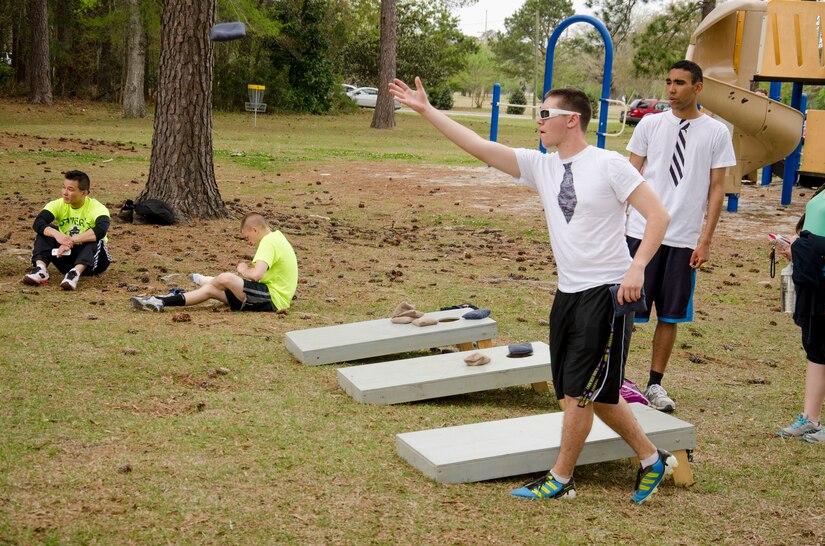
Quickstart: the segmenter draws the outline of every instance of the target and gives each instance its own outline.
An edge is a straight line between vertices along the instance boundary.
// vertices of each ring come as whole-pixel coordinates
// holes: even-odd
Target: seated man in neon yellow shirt
[[[196,273],[189,276],[200,288],[186,293],[173,292],[165,296],[131,297],[133,308],[158,312],[169,306],[190,306],[214,299],[229,305],[232,311],[280,311],[288,308],[296,290],[298,277],[297,259],[291,245],[279,230],[272,231],[264,217],[257,213],[249,213],[242,220],[241,233],[250,243],[257,246],[256,253],[251,264],[241,261],[236,269],[239,276],[231,272],[225,272],[213,277],[207,277]]]
[[[106,271],[111,261],[107,246],[107,231],[110,225],[109,210],[94,198],[89,197],[90,181],[88,176],[81,171],[73,170],[66,173],[62,189],[62,198],[47,203],[35,219],[33,229],[37,233],[32,252],[32,271],[23,277],[22,282],[29,285],[43,285],[49,282],[48,264],[52,263],[65,276],[61,283],[63,290],[75,290],[80,276],[84,274],[96,275]]]

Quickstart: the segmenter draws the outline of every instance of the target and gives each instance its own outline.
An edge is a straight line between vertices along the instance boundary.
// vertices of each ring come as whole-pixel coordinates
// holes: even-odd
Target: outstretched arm
[[[390,91],[397,101],[420,114],[451,141],[470,154],[489,165],[514,177],[519,177],[521,173],[513,149],[498,143],[486,140],[468,128],[451,119],[431,105],[420,79],[416,76],[415,81],[416,89],[411,88],[401,80],[397,79],[388,85]]]

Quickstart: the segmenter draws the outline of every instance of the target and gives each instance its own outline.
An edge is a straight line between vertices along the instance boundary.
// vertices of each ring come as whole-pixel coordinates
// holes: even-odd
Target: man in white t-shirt
[[[674,411],[675,403],[660,383],[676,340],[678,323],[692,321],[696,270],[709,259],[712,237],[720,215],[724,196],[723,183],[726,168],[736,164],[730,133],[725,125],[698,110],[697,101],[703,86],[702,68],[690,61],[679,61],[671,66],[666,82],[672,110],[666,113],[645,116],[637,126],[626,149],[631,152],[630,161],[650,184],[665,206],[671,218],[663,243],[646,268],[645,277],[645,295],[648,311],[636,315],[635,322],[648,322],[651,307],[656,307],[657,323],[654,335],[649,381],[644,393],[653,407],[662,411]],[[635,253],[645,229],[645,218],[633,207],[628,218],[626,234],[631,254]]]
[[[547,156],[536,150],[515,149],[488,141],[431,107],[419,78],[415,78],[416,90],[396,79],[389,89],[398,102],[415,110],[453,142],[483,162],[515,177],[519,183],[536,188],[542,201],[560,278],[550,317],[550,348],[554,390],[565,411],[559,456],[548,474],[511,492],[513,496],[531,498],[575,498],[573,474],[577,459],[592,426],[594,414],[619,434],[636,453],[641,462],[632,501],[644,502],[678,463],[673,455],[654,447],[619,394],[632,324],[632,315],[617,316],[615,306],[640,300],[646,263],[656,252],[669,222],[665,209],[640,174],[619,154],[589,146],[584,136],[592,113],[588,97],[577,89],[558,89],[548,92],[539,111],[538,126],[544,147],[559,150]],[[630,202],[648,221],[636,258],[631,259],[624,237],[625,210]],[[617,289],[616,303],[611,296],[611,288]]]

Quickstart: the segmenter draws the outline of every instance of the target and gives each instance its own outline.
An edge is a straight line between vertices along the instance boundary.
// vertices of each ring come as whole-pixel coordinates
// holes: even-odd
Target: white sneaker
[[[671,412],[675,410],[675,403],[673,399],[669,397],[666,390],[660,385],[654,384],[648,386],[644,393],[645,398],[647,399],[651,407],[664,412]]]
[[[159,312],[163,311],[164,305],[162,301],[155,296],[149,296],[147,297],[132,297],[131,301],[133,308],[140,310],[155,312]]]
[[[22,280],[23,283],[29,285],[41,285],[48,284],[49,280],[49,275],[47,270],[38,266],[34,266],[31,271],[31,272],[25,275]]]
[[[778,431],[776,435],[786,438],[802,438],[810,434],[816,433],[822,429],[822,425],[811,421],[806,414],[801,413],[797,415],[796,420],[788,426]]]
[[[61,284],[61,288],[65,290],[76,290],[78,280],[80,276],[78,272],[74,269],[71,269],[65,276]]]
[[[202,286],[209,283],[214,277],[207,276],[197,273],[192,273],[188,275],[192,283],[198,286]]]

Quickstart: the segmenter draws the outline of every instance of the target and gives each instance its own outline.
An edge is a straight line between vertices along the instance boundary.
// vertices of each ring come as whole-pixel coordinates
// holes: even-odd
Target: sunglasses
[[[545,120],[554,118],[559,116],[566,115],[571,115],[575,114],[577,115],[581,115],[580,113],[572,111],[560,109],[551,108],[549,109],[539,109],[539,115],[540,119]]]

